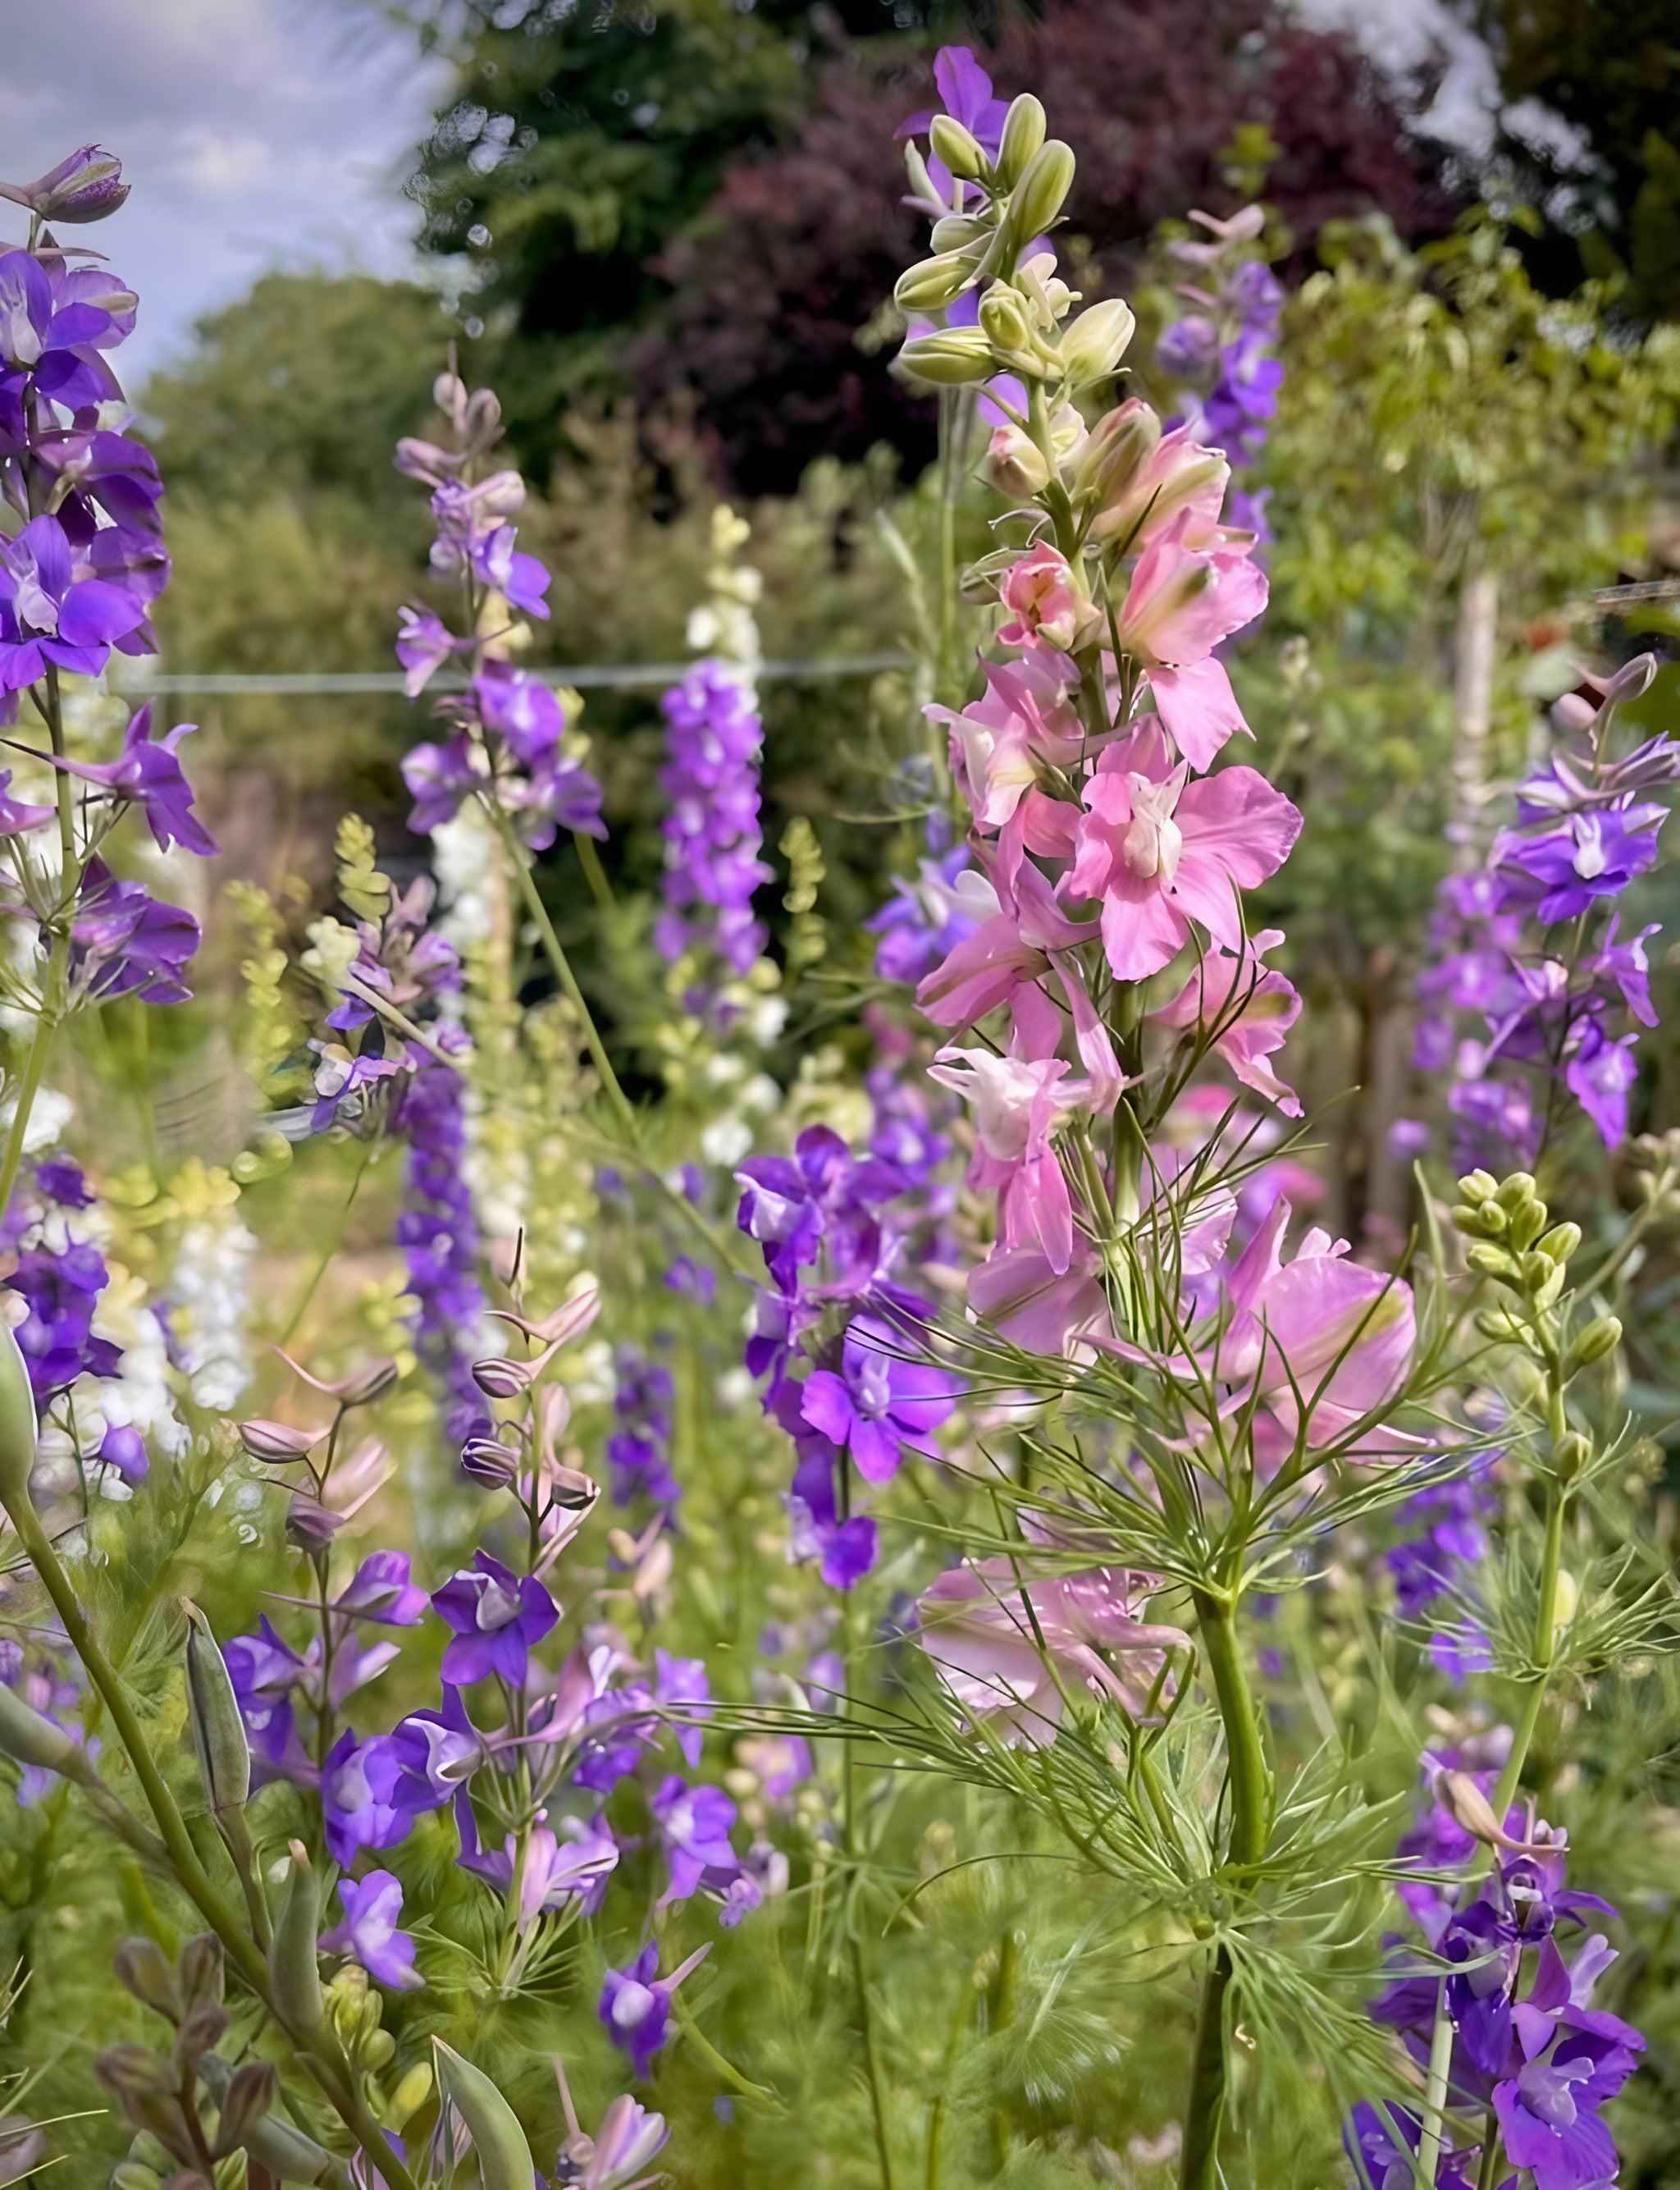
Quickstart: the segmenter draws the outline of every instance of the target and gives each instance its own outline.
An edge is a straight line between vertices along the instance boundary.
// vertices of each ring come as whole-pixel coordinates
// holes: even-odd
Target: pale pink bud
[[[326,1428],[299,1428],[269,1420],[253,1419],[238,1426],[242,1447],[250,1456],[266,1464],[280,1465],[300,1460],[324,1441],[329,1433]]]

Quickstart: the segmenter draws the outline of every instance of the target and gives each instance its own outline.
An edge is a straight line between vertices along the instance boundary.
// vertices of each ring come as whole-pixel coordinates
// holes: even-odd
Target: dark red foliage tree
[[[691,404],[723,482],[744,494],[788,491],[818,454],[855,459],[885,440],[915,470],[932,451],[932,409],[887,371],[895,337],[881,314],[897,272],[920,246],[922,230],[899,202],[904,179],[893,132],[904,114],[931,101],[925,68],[868,68],[853,49],[817,71],[814,109],[793,143],[734,162],[706,211],[653,262],[672,293],[638,338],[632,355],[642,400]],[[1001,95],[1034,90],[1080,158],[1068,226],[1093,252],[1086,292],[1123,283],[1129,261],[1158,222],[1194,206],[1232,210],[1221,161],[1241,124],[1264,123],[1280,150],[1265,188],[1305,251],[1325,220],[1381,209],[1408,238],[1440,231],[1451,217],[1436,152],[1411,133],[1409,107],[1346,38],[1301,29],[1270,0],[1049,0],[1040,16],[1014,15],[987,60]]]

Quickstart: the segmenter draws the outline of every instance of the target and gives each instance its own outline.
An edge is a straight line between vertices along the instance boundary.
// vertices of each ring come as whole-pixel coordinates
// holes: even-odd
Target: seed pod
[[[189,1721],[201,1777],[212,1811],[218,1816],[243,1807],[250,1793],[251,1759],[246,1728],[224,1660],[206,1620],[196,1606],[182,1599],[188,1625],[184,1654]]]
[[[1081,313],[1063,332],[1060,349],[1064,370],[1069,380],[1083,385],[1106,379],[1116,371],[1134,332],[1135,321],[1130,308],[1121,299],[1108,299]]]
[[[27,1369],[15,1336],[9,1325],[0,1326],[0,1503],[13,1512],[29,1505],[29,1483],[36,1456],[37,1429],[34,1396]]]
[[[942,113],[933,116],[929,130],[929,144],[933,155],[943,162],[953,176],[964,180],[976,180],[990,173],[990,164],[981,145],[970,130],[953,116]]]
[[[898,354],[901,363],[915,377],[934,385],[968,386],[987,378],[994,368],[991,344],[978,328],[945,329],[905,343]]]
[[[510,2105],[489,2079],[438,2038],[433,2040],[438,2081],[444,2096],[455,2108],[472,2136],[481,2172],[483,2190],[530,2190],[535,2170],[527,2140]]]
[[[912,266],[900,276],[895,287],[894,298],[900,308],[908,313],[942,309],[953,302],[972,278],[975,257],[966,251],[949,251]]]
[[[1045,140],[1047,123],[1045,111],[1040,101],[1030,93],[1021,93],[1012,101],[1005,117],[995,170],[999,187],[1012,190]]]
[[[1028,164],[1010,200],[1010,226],[1018,248],[1034,240],[1057,218],[1072,186],[1076,169],[1074,153],[1064,141],[1051,139],[1042,145]]]
[[[325,2019],[317,1954],[320,1909],[320,1886],[304,1844],[296,1839],[290,1843],[291,1865],[286,1893],[270,1948],[269,1972],[275,2005],[290,2033],[310,2033],[319,2030]]]
[[[1580,1226],[1571,1222],[1564,1222],[1547,1231],[1536,1243],[1537,1251],[1556,1262],[1566,1262],[1579,1248],[1583,1235]]]
[[[1615,1315],[1605,1315],[1592,1320],[1574,1340],[1565,1360],[1564,1373],[1567,1378],[1608,1355],[1621,1343],[1623,1325]]]

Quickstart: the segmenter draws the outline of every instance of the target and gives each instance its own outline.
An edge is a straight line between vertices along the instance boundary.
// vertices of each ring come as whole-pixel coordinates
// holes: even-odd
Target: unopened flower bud
[[[976,180],[990,172],[990,164],[980,143],[965,126],[949,115],[940,113],[933,116],[928,133],[931,150],[956,179]]]
[[[1490,1172],[1479,1169],[1462,1176],[1457,1183],[1462,1201],[1478,1206],[1493,1197],[1497,1192],[1498,1182]]]
[[[120,1943],[112,1960],[116,1978],[133,1997],[173,2023],[178,2024],[185,2012],[173,1969],[156,1942],[144,1936],[127,1938]]]
[[[1536,1197],[1536,1182],[1532,1174],[1524,1172],[1517,1172],[1507,1176],[1496,1188],[1495,1198],[1507,1211]]]
[[[471,2134],[484,2190],[529,2190],[534,2166],[527,2141],[511,2106],[490,2079],[438,2038],[433,2039],[438,2079],[444,2095],[457,2111]]]
[[[1501,1279],[1514,1278],[1519,1269],[1514,1259],[1506,1249],[1491,1241],[1483,1241],[1471,1246],[1465,1259],[1472,1269],[1485,1276]]]
[[[894,288],[895,301],[904,312],[913,313],[941,309],[953,303],[974,277],[975,259],[967,251],[950,251],[913,265],[900,276]]]
[[[117,2164],[110,2178],[110,2190],[160,2190],[163,2179],[156,2170],[137,2161],[126,2159]]]
[[[433,2079],[429,2065],[421,2062],[410,2068],[399,2082],[386,2105],[384,2111],[386,2124],[399,2132],[408,2119],[424,2105],[431,2094]]]
[[[267,1465],[283,1465],[302,1459],[329,1435],[326,1428],[313,1429],[297,1428],[272,1421],[255,1419],[239,1424],[239,1433],[242,1447],[250,1456]]]
[[[935,254],[943,254],[956,252],[987,238],[995,230],[995,220],[970,213],[945,215],[933,224],[930,240]]]
[[[1506,1228],[1506,1213],[1492,1202],[1478,1204],[1462,1202],[1453,1206],[1450,1213],[1454,1228],[1471,1237],[1482,1239],[1503,1237]]]
[[[1579,1248],[1583,1236],[1581,1227],[1572,1222],[1564,1222],[1553,1227],[1536,1241],[1537,1251],[1556,1262],[1566,1262]]]
[[[1108,299],[1081,313],[1062,333],[1060,355],[1068,381],[1084,386],[1107,378],[1116,371],[1134,332],[1135,321],[1130,308],[1121,299]]]
[[[1043,145],[1031,160],[1011,196],[1010,224],[1016,245],[1024,247],[1046,230],[1059,216],[1074,179],[1076,164],[1073,151],[1064,141],[1052,139]]]
[[[492,1357],[472,1364],[472,1373],[475,1382],[486,1396],[492,1399],[510,1399],[519,1396],[529,1387],[531,1379],[529,1364],[519,1362],[510,1357]]]
[[[1558,1574],[1553,1622],[1553,1636],[1554,1640],[1564,1633],[1572,1623],[1579,1606],[1579,1586],[1574,1575],[1565,1568]]]
[[[1592,703],[1578,693],[1568,691],[1553,702],[1550,712],[1554,727],[1565,734],[1577,734],[1587,729],[1595,718],[1597,711]]]
[[[1000,283],[989,290],[979,305],[979,323],[993,346],[1003,352],[1014,353],[1027,349],[1033,340],[1023,300],[1008,286]]]
[[[933,385],[967,386],[986,379],[994,368],[991,344],[979,328],[959,327],[942,330],[905,342],[899,353],[900,362],[912,376]]]
[[[1592,1448],[1589,1439],[1581,1432],[1570,1431],[1558,1440],[1553,1450],[1552,1461],[1553,1472],[1560,1482],[1567,1484],[1575,1480],[1584,1470],[1591,1457]]]
[[[489,1437],[478,1437],[468,1440],[462,1449],[461,1461],[464,1472],[474,1480],[494,1489],[511,1482],[519,1466],[522,1455],[518,1449]]]
[[[204,1616],[195,1605],[182,1600],[188,1625],[184,1654],[189,1722],[202,1784],[212,1811],[218,1815],[244,1807],[250,1792],[251,1760],[246,1731],[224,1660]]]
[[[1531,1291],[1537,1291],[1553,1276],[1557,1267],[1549,1257],[1542,1254],[1536,1249],[1523,1254],[1519,1267],[1523,1285]]]
[[[997,183],[1005,190],[1013,189],[1045,141],[1047,123],[1045,111],[1040,101],[1031,93],[1021,93],[1012,101],[1005,117],[996,166]]]
[[[1036,443],[1020,429],[1006,423],[993,429],[986,459],[987,475],[999,492],[1017,500],[1028,500],[1044,490],[1049,479],[1049,468]]]
[[[1537,1310],[1549,1309],[1556,1302],[1563,1291],[1567,1274],[1565,1266],[1555,1263],[1550,1265],[1549,1274],[1533,1287],[1530,1296],[1533,1307]]]
[[[1513,1250],[1520,1254],[1532,1246],[1547,1228],[1547,1211],[1544,1205],[1533,1200],[1519,1203],[1512,1211],[1508,1227],[1508,1235]]]
[[[1604,689],[1604,707],[1608,709],[1624,701],[1638,697],[1649,689],[1655,676],[1658,664],[1655,653],[1647,652],[1626,663],[1607,683]]]
[[[1508,1311],[1494,1309],[1479,1312],[1474,1318],[1475,1326],[1483,1336],[1496,1343],[1524,1343],[1528,1335],[1526,1325]]]
[[[291,1861],[286,1888],[269,1951],[270,1981],[274,2003],[285,2027],[292,2034],[314,2033],[321,2028],[325,2016],[319,1972],[317,1944],[320,1911],[320,1884],[303,1842],[294,1840],[290,1844]]]
[[[25,185],[0,184],[0,196],[27,207],[42,220],[65,224],[86,224],[105,218],[119,209],[129,194],[129,187],[121,181],[121,161],[96,145],[84,145],[32,183]]]
[[[21,1350],[11,1326],[0,1323],[0,1504],[14,1514],[29,1505],[29,1484],[36,1457],[37,1427],[33,1390]]]
[[[1608,1355],[1621,1342],[1622,1324],[1615,1315],[1604,1315],[1589,1323],[1575,1339],[1565,1359],[1564,1372],[1567,1378]]]

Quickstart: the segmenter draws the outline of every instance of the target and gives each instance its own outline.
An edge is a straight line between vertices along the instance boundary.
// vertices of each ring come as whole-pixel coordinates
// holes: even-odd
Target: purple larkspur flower
[[[651,2073],[653,2059],[668,2036],[670,1997],[710,1950],[707,1946],[696,1950],[666,1978],[658,1977],[659,1955],[658,1942],[649,1942],[628,1969],[608,1971],[599,2005],[600,2017],[614,2043],[629,2055],[636,2074],[645,2079]]]
[[[334,1613],[394,1625],[415,1625],[423,1618],[429,1599],[427,1591],[411,1580],[409,1553],[393,1550],[377,1550],[365,1556],[353,1578],[331,1602]]]
[[[613,1472],[614,1502],[622,1506],[642,1496],[668,1508],[679,1503],[683,1491],[670,1465],[670,1444],[674,1425],[674,1385],[670,1368],[651,1359],[636,1345],[626,1342],[617,1349],[615,1359],[614,1430],[605,1444],[605,1455]]]
[[[735,1803],[720,1789],[708,1785],[692,1787],[678,1775],[667,1776],[651,1798],[650,1807],[659,1832],[669,1869],[669,1882],[658,1906],[689,1898],[704,1883],[725,1887],[740,1867],[728,1836],[737,1816]]]
[[[104,1001],[130,994],[143,1002],[171,1003],[189,1001],[191,993],[180,976],[196,950],[200,939],[198,922],[184,909],[155,899],[139,883],[119,881],[97,856],[85,868],[71,928],[71,973],[89,995]]]
[[[333,1859],[348,1869],[363,1848],[382,1849],[397,1845],[406,1837],[413,1824],[413,1813],[400,1806],[380,1800],[371,1783],[365,1745],[347,1728],[328,1754],[320,1779],[325,1842]]]
[[[416,834],[427,835],[455,816],[466,799],[475,793],[485,778],[474,763],[472,746],[464,734],[441,744],[425,742],[412,747],[400,763],[401,774],[414,803],[407,826]]]
[[[0,770],[0,836],[20,835],[42,826],[55,818],[56,808],[14,798],[8,793],[13,770]]]
[[[806,1380],[801,1398],[801,1418],[837,1446],[846,1448],[863,1478],[875,1484],[890,1478],[907,1449],[936,1458],[939,1450],[933,1433],[953,1414],[962,1382],[949,1371],[908,1358],[905,1336],[874,1317],[862,1316],[851,1322],[844,1338],[840,1370],[817,1370]]]
[[[795,1443],[798,1458],[787,1499],[789,1523],[789,1556],[795,1559],[818,1559],[821,1578],[828,1586],[848,1591],[873,1569],[879,1555],[878,1526],[873,1518],[864,1513],[840,1516],[837,1485],[845,1459],[826,1437],[806,1435]]]
[[[394,1241],[405,1253],[405,1289],[416,1302],[412,1323],[416,1351],[448,1393],[444,1429],[452,1442],[462,1445],[490,1429],[489,1412],[472,1373],[485,1313],[485,1299],[478,1279],[479,1228],[465,1167],[468,1145],[465,1083],[460,1072],[430,1058],[421,1058],[405,1085],[397,1122],[406,1138],[405,1206],[394,1224]]]
[[[895,877],[895,894],[865,925],[878,938],[875,969],[882,979],[914,985],[934,970],[978,926],[978,917],[966,908],[957,886],[960,877],[972,870],[968,847],[961,843],[937,857],[921,860],[914,883]]]
[[[558,1834],[540,1820],[528,1830],[523,1863],[515,1835],[509,1834],[500,1850],[481,1850],[469,1793],[462,1787],[453,1800],[460,1844],[459,1864],[505,1895],[511,1890],[517,1874],[519,1881],[519,1923],[523,1929],[544,1913],[558,1910],[574,1900],[586,1915],[597,1910],[621,1855],[618,1843],[602,1820],[568,1819]]]
[[[40,1410],[83,1374],[106,1379],[120,1374],[121,1351],[114,1343],[94,1334],[91,1325],[109,1279],[105,1262],[95,1246],[71,1240],[56,1251],[42,1244],[25,1250],[4,1284],[24,1298],[28,1310],[14,1331]]]
[[[359,1881],[348,1876],[339,1879],[338,1891],[343,1914],[341,1922],[322,1936],[320,1943],[325,1950],[351,1955],[378,1983],[393,1989],[411,1991],[425,1983],[415,1966],[416,1948],[412,1936],[398,1928],[402,1909],[402,1887],[390,1872],[374,1869]]]
[[[0,536],[0,689],[13,691],[41,680],[49,665],[82,675],[97,676],[105,667],[112,644],[135,631],[144,617],[144,605],[125,587],[95,575],[84,562],[80,569],[59,518],[45,514],[32,519],[9,540]]]
[[[494,1674],[517,1689],[525,1683],[530,1646],[547,1635],[557,1622],[558,1610],[546,1587],[534,1576],[518,1576],[487,1552],[478,1552],[471,1568],[459,1571],[432,1597],[433,1608],[455,1633],[442,1660],[441,1677],[450,1685],[464,1688]]]
[[[69,773],[105,789],[116,799],[140,805],[160,848],[167,850],[174,843],[200,856],[212,856],[218,848],[193,810],[193,792],[183,773],[177,752],[180,740],[197,729],[194,723],[178,724],[158,739],[152,739],[152,704],[147,701],[130,720],[118,760],[110,763],[91,763],[66,761],[60,763]]]
[[[65,224],[84,224],[103,219],[119,209],[129,194],[129,187],[122,182],[122,161],[94,143],[79,148],[28,185],[0,183],[0,196],[26,207],[41,220]]]

